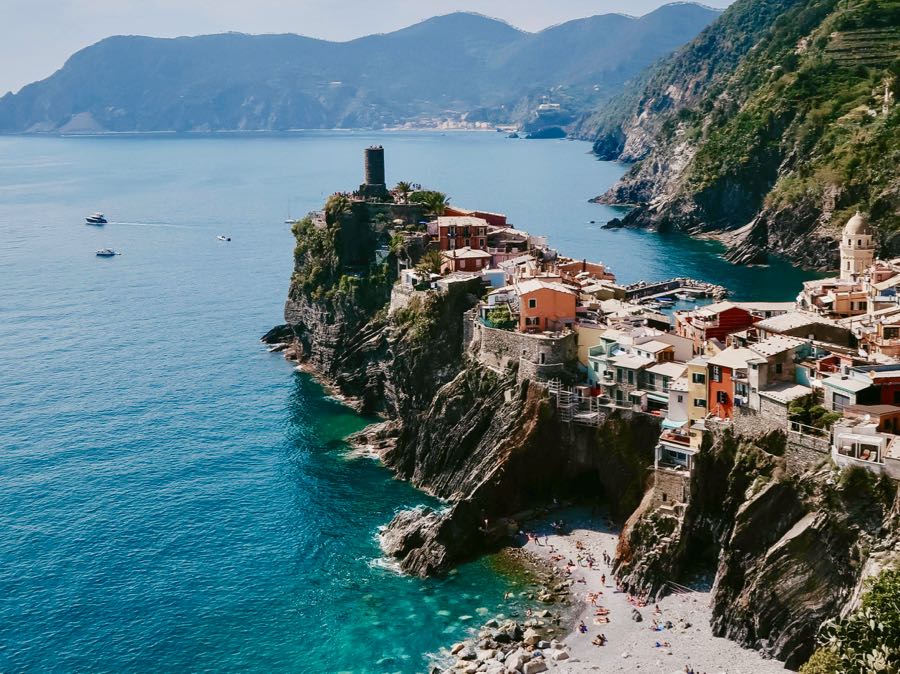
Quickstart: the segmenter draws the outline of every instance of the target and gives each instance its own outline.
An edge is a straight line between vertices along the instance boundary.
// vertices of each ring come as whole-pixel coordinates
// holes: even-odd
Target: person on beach
[[[583,620],[581,620],[578,629],[581,634],[586,634],[588,630],[587,626],[586,625]]]
[[[601,577],[601,583],[605,588],[606,584],[606,578],[605,574],[602,574]]]

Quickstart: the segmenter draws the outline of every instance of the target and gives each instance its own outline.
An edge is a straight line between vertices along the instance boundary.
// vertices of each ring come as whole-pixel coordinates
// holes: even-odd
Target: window
[[[628,370],[627,375],[628,384],[634,384],[634,373],[632,370]]]
[[[468,247],[468,245],[469,247],[471,242],[469,238],[466,238],[464,241],[464,245]]]
[[[694,407],[702,408],[706,408],[707,407],[707,403],[705,399],[700,399],[698,398],[694,400]]]
[[[781,363],[776,363],[775,366],[775,374],[782,374],[783,372],[783,364]]]
[[[718,366],[713,366],[711,373],[711,380],[715,382],[722,382],[722,369]]]
[[[475,265],[476,269],[481,267],[482,263],[482,260],[480,259],[476,259],[475,261]]]
[[[485,240],[483,239],[479,239],[479,248],[482,248],[482,250],[485,246]]]
[[[895,405],[897,405],[900,401],[900,391],[895,390],[893,393],[893,400]]]
[[[537,302],[535,298],[530,298],[528,301],[528,307],[532,309],[537,307]]]
[[[599,373],[599,363],[595,361],[593,364],[593,368],[595,373]]]
[[[852,403],[849,396],[837,393],[834,393],[832,401],[834,411],[843,411],[844,407]]]
[[[623,371],[621,368],[617,368],[616,373],[616,378],[618,383],[623,383],[624,379]]]
[[[662,493],[662,501],[665,502],[667,501],[667,495],[666,493]]]
[[[717,403],[722,404],[727,404],[729,399],[727,392],[723,391],[716,391],[716,399]]]
[[[706,384],[706,375],[702,373],[692,373],[692,383],[697,384]]]
[[[543,352],[541,352],[540,355],[540,364],[545,364],[546,360],[546,354]]]
[[[678,395],[677,396],[677,401],[678,403],[682,403],[684,402],[683,397],[684,396],[680,394]]]

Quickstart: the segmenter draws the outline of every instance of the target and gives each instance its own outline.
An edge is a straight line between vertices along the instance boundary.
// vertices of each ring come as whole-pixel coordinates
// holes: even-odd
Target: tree
[[[427,209],[428,213],[436,217],[443,215],[449,203],[449,198],[442,192],[428,190],[426,191],[417,191],[412,194],[410,198],[411,201],[424,205]]]
[[[339,221],[341,216],[350,212],[352,207],[352,202],[346,195],[339,193],[335,193],[330,196],[326,202],[324,210],[327,224],[332,225]]]
[[[511,329],[516,325],[511,312],[507,305],[500,305],[489,311],[487,317],[491,324],[497,328],[506,330]]]
[[[408,204],[410,195],[413,190],[412,184],[404,181],[399,181],[393,191],[399,196],[401,203]]]
[[[884,570],[871,582],[859,609],[843,620],[830,620],[823,624],[819,636],[820,648],[802,671],[808,674],[816,674],[820,671],[829,671],[853,673],[881,672],[888,674],[900,671],[900,569]],[[830,670],[815,669],[811,667],[829,659],[837,659],[837,665]],[[831,651],[821,656],[820,651]]]
[[[435,250],[427,250],[416,265],[416,270],[426,274],[434,273],[436,274],[440,273],[442,262],[441,254]]]

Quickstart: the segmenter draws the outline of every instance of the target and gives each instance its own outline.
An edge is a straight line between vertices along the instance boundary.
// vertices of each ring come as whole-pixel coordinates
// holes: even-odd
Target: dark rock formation
[[[784,661],[789,668],[798,668],[812,653],[817,631],[824,620],[842,614],[860,583],[865,560],[876,550],[891,550],[900,538],[900,522],[893,511],[896,487],[887,480],[878,481],[867,473],[848,478],[828,469],[796,477],[786,474],[782,457],[783,443],[775,436],[752,441],[725,433],[702,449],[692,478],[691,499],[683,516],[661,512],[650,513],[647,506],[630,521],[620,547],[617,572],[627,586],[637,591],[664,592],[668,579],[688,582],[697,573],[716,576],[713,591],[713,632]]]

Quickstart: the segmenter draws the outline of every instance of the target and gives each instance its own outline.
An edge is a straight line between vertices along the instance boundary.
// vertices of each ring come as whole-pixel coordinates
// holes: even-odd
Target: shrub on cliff
[[[802,674],[817,674],[821,672],[832,672],[863,673],[874,672],[895,673],[900,671],[900,569],[884,570],[870,585],[859,609],[844,620],[827,621],[822,627],[819,638],[820,648],[801,670]],[[821,668],[830,665],[830,670]]]

